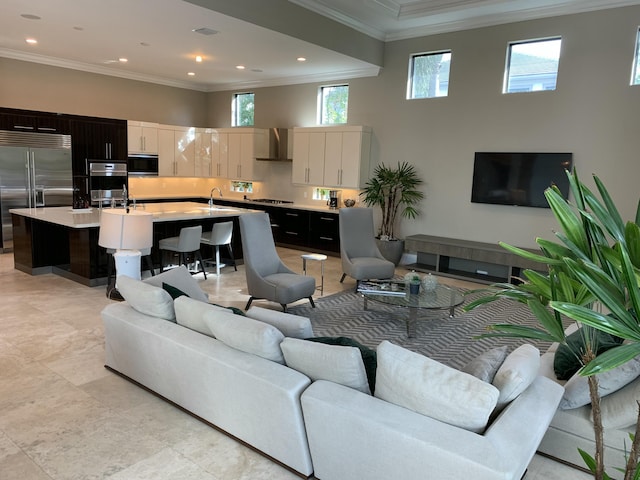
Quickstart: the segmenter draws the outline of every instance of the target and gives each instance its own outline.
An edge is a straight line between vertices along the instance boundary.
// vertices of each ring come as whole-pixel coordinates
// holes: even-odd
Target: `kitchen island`
[[[109,260],[106,250],[98,245],[98,239],[101,210],[97,208],[82,210],[73,210],[69,207],[18,208],[10,211],[12,217],[14,244],[14,265],[16,269],[34,275],[52,272],[89,286],[105,285],[107,281],[107,267]],[[210,230],[215,222],[231,220],[235,223],[232,246],[237,259],[242,259],[241,241],[238,220],[240,215],[257,211],[252,209],[223,206],[216,206],[209,208],[207,204],[192,202],[169,202],[159,203],[137,204],[136,210],[150,212],[153,216],[153,237],[152,259],[155,267],[160,267],[160,254],[158,243],[160,239],[178,235],[181,228],[201,224],[204,232]]]

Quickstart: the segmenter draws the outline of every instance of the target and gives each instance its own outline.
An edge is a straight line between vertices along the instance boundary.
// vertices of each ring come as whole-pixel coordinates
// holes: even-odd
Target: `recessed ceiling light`
[[[307,59],[304,57],[298,57],[297,60],[299,62],[305,62]]]
[[[146,42],[140,42],[140,45],[144,47],[146,47],[150,46],[150,44]]]
[[[77,31],[83,31],[84,29],[83,27],[79,26],[74,26],[73,29]]]
[[[190,76],[195,76],[195,72],[188,72],[187,75]]]
[[[30,14],[21,14],[21,17],[26,19],[33,20],[40,20],[41,18],[41,17],[36,15]]]
[[[121,63],[127,63],[128,61],[128,59],[123,57],[122,57],[117,60]]]
[[[244,70],[246,67],[243,65],[238,65],[237,64],[236,69],[240,70]]]
[[[199,55],[198,54],[195,58],[195,61],[199,63],[201,63],[203,61],[203,57]]]
[[[200,34],[209,36],[210,35],[214,35],[220,32],[217,32],[219,31],[207,27],[204,27],[191,30],[195,33],[199,33]]]
[[[261,69],[251,69],[252,72],[260,73],[264,71]]]
[[[39,42],[34,38],[27,38],[26,40],[25,38],[26,43],[33,45],[37,44]]]

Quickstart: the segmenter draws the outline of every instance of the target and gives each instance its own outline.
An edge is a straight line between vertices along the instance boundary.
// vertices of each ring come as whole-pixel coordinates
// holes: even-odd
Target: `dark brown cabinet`
[[[113,160],[127,160],[127,124],[125,120],[93,119],[75,119],[71,121],[72,153],[74,160],[74,173],[79,174],[87,174],[86,167],[86,159]]]
[[[339,218],[338,214],[318,212],[309,212],[309,244],[312,249],[317,250],[335,252],[339,252],[340,248],[339,235]]]
[[[62,114],[42,112],[34,112],[2,108],[0,111],[0,130],[19,131],[35,133],[45,133],[66,134],[70,134],[70,124],[68,116]]]

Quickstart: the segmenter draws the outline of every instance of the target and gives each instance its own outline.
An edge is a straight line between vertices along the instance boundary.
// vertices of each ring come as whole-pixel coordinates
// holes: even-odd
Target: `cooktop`
[[[264,203],[277,204],[288,204],[295,203],[292,201],[275,199],[263,198],[259,199],[250,199],[251,201],[256,202]]]

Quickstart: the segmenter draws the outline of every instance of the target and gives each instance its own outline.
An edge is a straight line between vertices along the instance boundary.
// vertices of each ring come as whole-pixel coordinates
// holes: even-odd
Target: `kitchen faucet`
[[[216,189],[219,193],[219,197],[222,198],[223,196],[221,189],[218,187],[213,187],[210,192],[210,194],[209,207],[213,207],[213,193]]]

